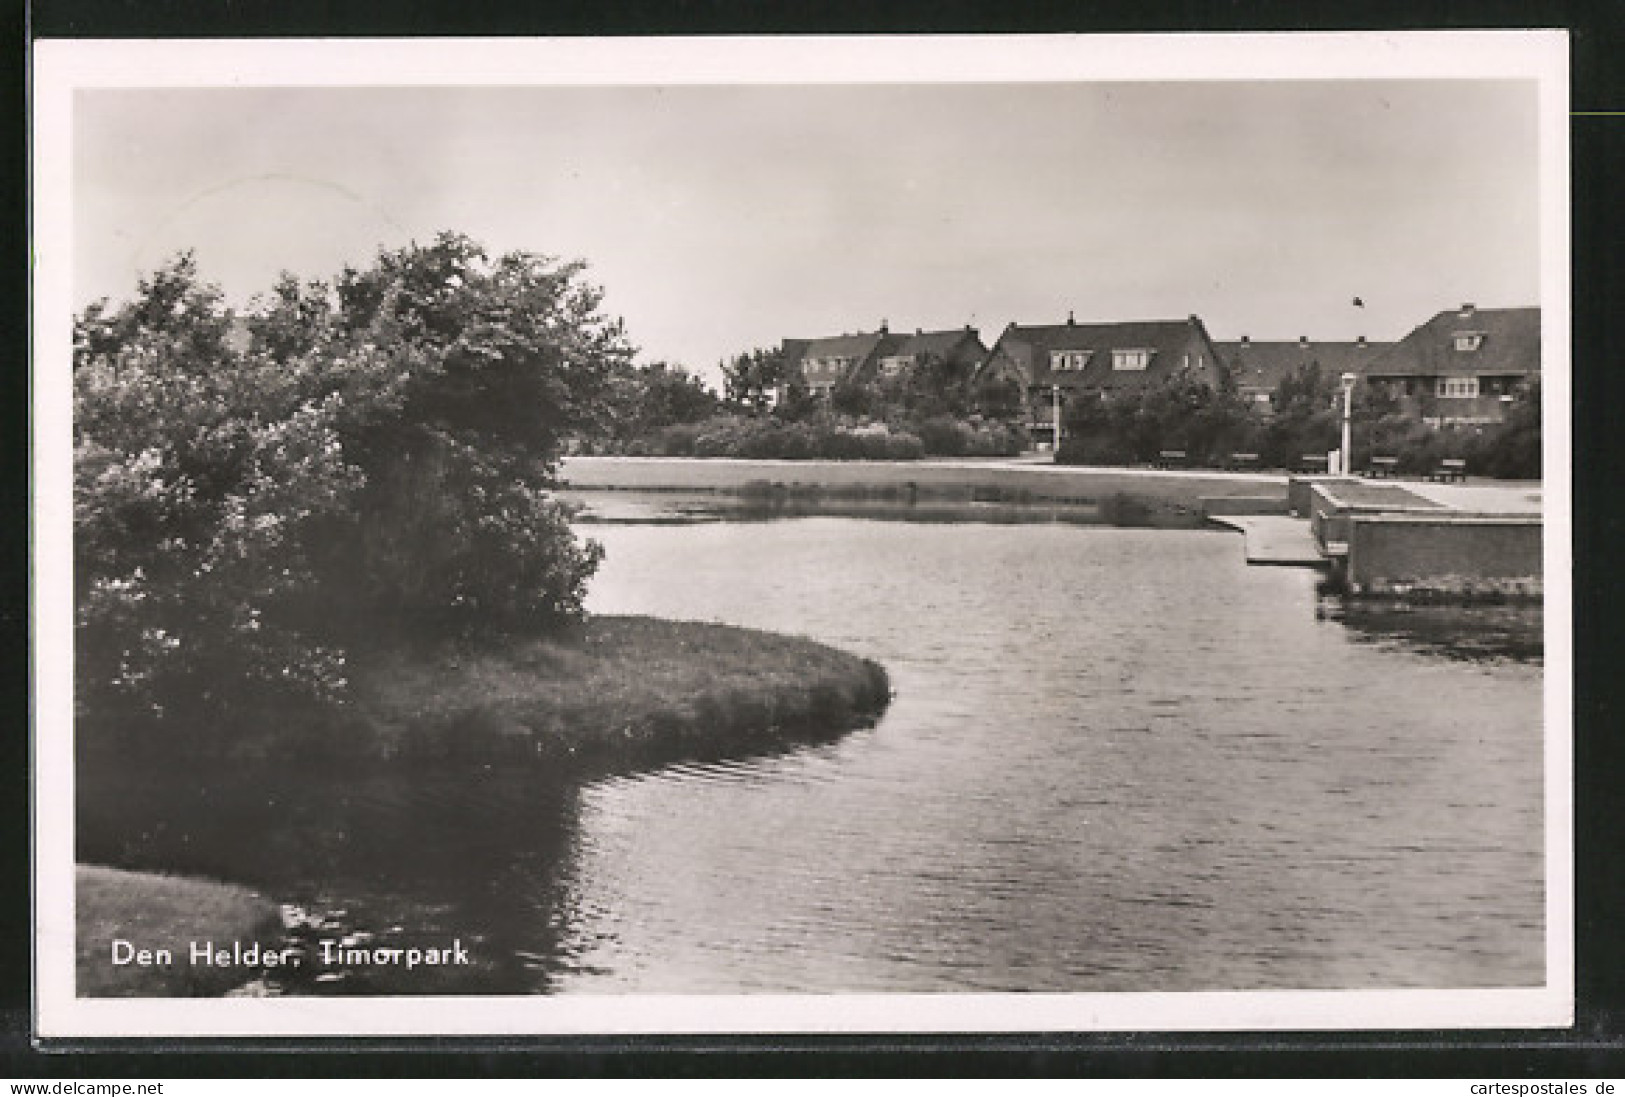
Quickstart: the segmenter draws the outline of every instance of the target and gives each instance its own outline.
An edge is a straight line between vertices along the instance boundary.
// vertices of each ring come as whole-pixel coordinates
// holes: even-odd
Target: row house
[[[1400,401],[1400,408],[1432,425],[1499,423],[1518,393],[1539,379],[1541,368],[1540,308],[1534,307],[1479,309],[1469,303],[1438,313],[1373,360],[1362,376],[1373,386],[1383,386]]]
[[[1023,400],[1029,432],[1041,443],[1053,437],[1056,413],[1075,400],[1160,385],[1178,378],[1204,382],[1218,389],[1223,383],[1227,366],[1200,318],[1192,315],[1183,320],[1098,323],[1078,323],[1070,313],[1065,324],[1022,325],[1012,322],[1004,329],[975,380],[979,391],[986,393],[1003,386],[1013,386]]]
[[[1304,367],[1315,366],[1332,381],[1349,372],[1396,395],[1405,411],[1431,424],[1499,422],[1516,393],[1540,376],[1540,310],[1536,308],[1483,309],[1467,304],[1439,313],[1395,343],[1355,341],[1258,341],[1244,335],[1236,342],[1216,343],[1196,314],[1181,320],[1080,323],[1070,314],[1063,324],[1036,325],[1008,324],[990,350],[973,328],[894,334],[883,321],[876,331],[782,341],[787,378],[801,382],[811,394],[827,397],[840,384],[868,384],[901,377],[932,358],[944,362],[985,397],[997,393],[1017,402],[1036,441],[1051,440],[1056,412],[1075,399],[1155,386],[1176,379],[1198,380],[1217,388],[1231,383],[1240,396],[1267,413],[1280,382]]]
[[[782,345],[787,378],[800,381],[811,395],[827,396],[841,384],[866,384],[903,377],[931,359],[939,360],[967,382],[989,353],[974,327],[927,332],[918,328],[913,334],[893,333],[884,321],[876,331],[809,339],[784,339]]]
[[[1295,341],[1254,341],[1244,334],[1239,341],[1217,344],[1237,393],[1244,400],[1266,413],[1273,409],[1273,395],[1283,380],[1308,367],[1317,366],[1323,375],[1337,381],[1345,372],[1363,376],[1375,360],[1393,344],[1367,341],[1363,336],[1354,341],[1312,341],[1305,336]]]

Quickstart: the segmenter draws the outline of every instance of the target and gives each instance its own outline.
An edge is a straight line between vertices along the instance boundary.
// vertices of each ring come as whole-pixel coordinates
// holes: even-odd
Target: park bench
[[[1437,467],[1429,476],[1430,480],[1442,482],[1464,481],[1466,477],[1466,459],[1442,459]]]
[[[1227,467],[1232,470],[1250,470],[1259,468],[1259,455],[1255,453],[1232,453],[1226,463]]]
[[[1366,473],[1369,477],[1384,478],[1390,478],[1398,475],[1398,458],[1394,456],[1372,456],[1370,460]]]
[[[1328,460],[1326,454],[1305,454],[1301,456],[1295,471],[1302,473],[1325,473],[1328,469]]]
[[[1187,457],[1186,451],[1181,450],[1162,450],[1155,462],[1155,467],[1164,469],[1181,468],[1185,466]]]

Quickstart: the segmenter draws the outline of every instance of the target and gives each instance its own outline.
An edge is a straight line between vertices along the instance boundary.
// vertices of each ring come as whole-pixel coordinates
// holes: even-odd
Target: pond
[[[479,964],[419,993],[1078,991],[1529,986],[1544,983],[1541,655],[1538,611],[1342,613],[1317,597],[1313,571],[1245,566],[1239,536],[1220,532],[973,521],[917,523],[844,516],[674,522],[650,517],[582,528],[608,551],[588,598],[592,611],[719,621],[806,635],[881,661],[896,693],[879,724],[815,748],[723,764],[689,765],[551,790],[520,774],[267,788],[247,780],[202,779],[192,798],[122,773],[119,810],[147,820],[137,827],[98,823],[95,781],[81,787],[81,855],[243,878],[242,835],[255,834],[257,882],[283,897],[330,908],[377,933],[429,941],[454,932],[475,943]],[[362,980],[348,990],[405,990]]]

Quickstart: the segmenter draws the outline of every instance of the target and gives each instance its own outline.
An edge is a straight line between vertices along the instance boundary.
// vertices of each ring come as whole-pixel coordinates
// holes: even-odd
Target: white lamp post
[[[1341,376],[1344,399],[1342,425],[1341,471],[1343,475],[1350,475],[1352,471],[1351,426],[1351,416],[1352,394],[1357,378],[1353,372],[1345,372]]]
[[[1052,385],[1052,451],[1058,454],[1061,437],[1060,406],[1059,385]]]

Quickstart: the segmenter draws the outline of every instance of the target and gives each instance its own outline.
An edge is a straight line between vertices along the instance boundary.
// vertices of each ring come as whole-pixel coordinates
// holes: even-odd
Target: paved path
[[[1323,481],[1319,483],[1326,493],[1338,503],[1365,508],[1391,508],[1395,510],[1408,510],[1416,508],[1436,508],[1446,505],[1415,491],[1416,485],[1343,478]]]
[[[1308,520],[1281,516],[1225,516],[1213,515],[1210,520],[1241,531],[1244,536],[1247,563],[1251,565],[1325,566],[1326,559],[1315,542]]]
[[[1449,484],[1443,483],[1405,482],[1403,486],[1415,493],[1457,510],[1486,514],[1538,514],[1542,512],[1543,490],[1541,482],[1474,482]]]

